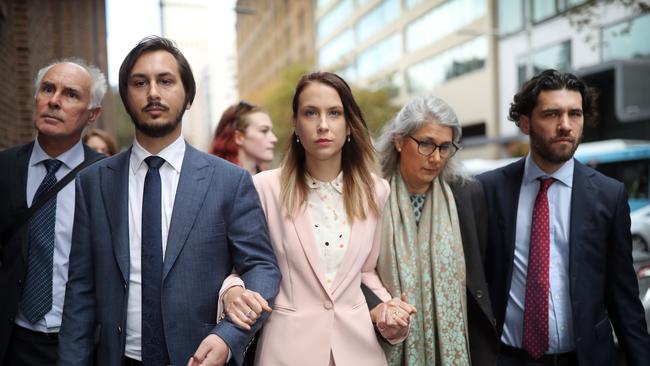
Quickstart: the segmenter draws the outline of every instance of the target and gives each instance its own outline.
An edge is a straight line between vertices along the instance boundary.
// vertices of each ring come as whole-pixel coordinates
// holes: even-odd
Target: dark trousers
[[[552,355],[548,354],[543,356],[538,360],[534,360],[529,356],[527,352],[522,349],[511,347],[502,343],[500,347],[500,353],[497,359],[497,366],[578,366],[577,354],[574,352]]]
[[[14,325],[4,362],[4,366],[56,366],[58,354],[58,333],[45,333],[37,332],[15,325]]]

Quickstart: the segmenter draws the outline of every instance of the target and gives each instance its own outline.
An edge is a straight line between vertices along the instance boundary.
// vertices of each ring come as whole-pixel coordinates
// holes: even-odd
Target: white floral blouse
[[[343,200],[343,181],[341,172],[332,182],[320,182],[307,174],[306,179],[307,184],[310,189],[307,198],[307,210],[313,226],[315,240],[321,263],[324,270],[325,280],[328,286],[332,284],[346,252],[348,246],[351,227],[348,221]]]

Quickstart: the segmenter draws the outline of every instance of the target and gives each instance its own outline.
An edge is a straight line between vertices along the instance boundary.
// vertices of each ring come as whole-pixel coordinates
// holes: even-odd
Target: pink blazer
[[[309,216],[304,206],[299,209],[292,220],[283,215],[280,202],[280,170],[276,169],[257,174],[254,179],[267,220],[271,240],[282,275],[279,293],[275,300],[272,313],[263,327],[256,354],[256,365],[302,365],[329,366],[330,351],[336,365],[375,366],[386,365],[385,356],[378,342],[360,286],[362,282],[371,288],[384,302],[392,298],[380,281],[375,269],[378,257],[381,228],[381,214],[377,217],[372,216],[363,221],[355,220],[352,225],[348,249],[331,287],[326,285]],[[389,186],[385,180],[374,177],[376,200],[382,211],[389,194]]]

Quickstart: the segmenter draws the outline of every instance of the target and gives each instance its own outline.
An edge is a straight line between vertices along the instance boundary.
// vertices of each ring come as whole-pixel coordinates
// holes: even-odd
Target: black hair
[[[596,125],[598,117],[596,106],[597,95],[594,89],[589,87],[582,79],[570,73],[562,73],[553,69],[547,69],[525,82],[519,91],[515,94],[514,99],[510,106],[508,119],[515,122],[518,127],[522,115],[530,117],[533,110],[537,103],[538,97],[541,91],[552,90],[560,90],[565,89],[579,92],[582,97],[582,106],[585,124],[592,126]]]
[[[127,106],[127,100],[128,78],[135,64],[141,55],[147,52],[162,50],[168,52],[176,59],[180,76],[185,92],[185,107],[192,104],[194,98],[196,93],[196,85],[191,68],[188,61],[177,47],[173,41],[167,38],[156,36],[148,36],[141,40],[128,54],[122,63],[119,72],[119,90],[120,96],[125,106]]]

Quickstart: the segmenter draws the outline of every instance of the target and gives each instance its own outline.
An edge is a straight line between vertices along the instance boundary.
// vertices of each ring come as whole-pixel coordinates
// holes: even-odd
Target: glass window
[[[413,52],[440,39],[445,36],[454,33],[466,25],[485,15],[487,11],[487,7],[486,0],[451,0],[438,6],[408,26],[406,30],[406,48],[408,52]]]
[[[506,34],[515,32],[521,30],[524,25],[524,7],[523,0],[499,0],[498,5],[498,25],[500,34]]]
[[[327,67],[337,62],[345,55],[353,50],[355,42],[354,38],[354,34],[352,30],[348,30],[338,36],[320,49],[318,61],[320,67]]]
[[[318,41],[322,40],[335,31],[338,27],[344,23],[353,12],[353,5],[352,0],[343,0],[338,4],[324,16],[319,20],[317,29],[318,37]]]
[[[553,0],[530,0],[532,3],[532,18],[534,22],[538,22],[548,18],[556,14],[557,13],[556,2]]]
[[[355,83],[357,78],[356,73],[356,66],[353,62],[347,66],[343,68],[336,71],[336,73],[349,83]]]
[[[388,24],[392,22],[400,16],[400,0],[386,0],[372,10],[359,21],[357,27],[357,31],[358,41],[363,41],[369,38]]]
[[[405,0],[405,4],[408,9],[410,9],[414,7],[423,1],[421,0]]]
[[[396,33],[375,44],[359,55],[357,62],[357,71],[360,78],[366,78],[372,75],[378,71],[394,62],[398,61],[402,53],[401,37],[399,33]]]
[[[328,3],[332,0],[317,0],[317,7],[320,9],[324,7],[325,5],[330,4]]]
[[[571,64],[571,45],[570,41],[565,41],[565,42],[533,52],[531,58],[533,75],[527,75],[526,72],[527,58],[523,56],[519,58],[518,74],[519,80],[519,85],[522,85],[526,80],[539,73],[547,69],[555,69],[561,71],[569,71]]]
[[[421,93],[430,91],[434,87],[454,78],[482,68],[484,67],[488,52],[488,43],[486,35],[474,39],[461,45],[448,50],[431,58],[414,65],[407,69],[407,79],[410,92]]]
[[[650,43],[647,38],[650,33],[650,14],[635,19],[630,22],[625,22],[603,29],[603,57],[605,62],[614,59],[624,59],[643,58],[650,57]]]

